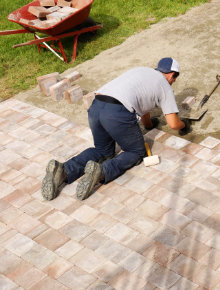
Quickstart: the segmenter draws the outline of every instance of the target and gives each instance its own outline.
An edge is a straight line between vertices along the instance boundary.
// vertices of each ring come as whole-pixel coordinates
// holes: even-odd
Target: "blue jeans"
[[[146,150],[142,133],[137,121],[136,114],[130,112],[122,105],[103,102],[95,99],[88,111],[88,118],[94,141],[94,148],[89,148],[71,159],[64,163],[64,167],[67,174],[68,183],[71,183],[84,174],[84,169],[88,161],[91,160],[98,162],[102,159],[108,159],[103,162],[102,166],[105,178],[104,183],[110,182],[122,174],[128,169],[140,163],[146,155]],[[111,159],[106,158],[112,156],[115,152],[115,145],[116,141],[123,151],[123,152]]]

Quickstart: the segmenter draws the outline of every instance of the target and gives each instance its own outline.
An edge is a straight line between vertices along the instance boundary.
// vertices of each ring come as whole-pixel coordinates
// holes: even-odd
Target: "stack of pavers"
[[[62,80],[59,73],[55,72],[37,77],[37,81],[40,89],[44,96],[51,96],[54,101],[59,101],[63,99],[66,99],[70,104],[75,103],[79,103],[77,102],[83,101],[84,107],[87,111],[95,98],[95,91],[90,92],[85,95],[83,95],[83,91],[79,85],[74,85],[74,81],[75,81],[81,77],[80,73],[76,71],[72,71],[71,73],[65,75],[65,76]]]
[[[57,0],[59,1],[51,0],[39,0],[40,6],[29,6],[28,11],[30,13],[36,17],[36,19],[30,20],[22,18],[20,18],[20,22],[29,26],[34,26],[43,29],[56,25],[59,22],[63,20],[78,11],[78,9],[74,7],[74,1],[72,0]]]

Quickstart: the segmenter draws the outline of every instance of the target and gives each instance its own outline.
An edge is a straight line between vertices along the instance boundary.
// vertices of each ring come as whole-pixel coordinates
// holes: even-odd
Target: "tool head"
[[[154,165],[159,164],[160,160],[159,161],[159,156],[157,155],[153,155],[155,156],[150,156],[146,157],[143,159],[145,167],[146,166],[150,166]]]

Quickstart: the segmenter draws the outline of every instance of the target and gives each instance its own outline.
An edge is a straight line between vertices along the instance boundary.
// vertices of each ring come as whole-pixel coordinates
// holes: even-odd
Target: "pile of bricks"
[[[81,98],[82,100],[82,95],[83,95],[81,87],[78,85],[73,85],[74,81],[81,77],[81,76],[77,71],[73,71],[73,72],[65,76],[65,78],[61,79],[60,73],[56,72],[38,77],[37,80],[40,89],[45,96],[51,96],[54,101],[59,101],[66,98],[69,103],[77,103]]]
[[[78,8],[74,7],[75,5],[75,0],[58,0],[56,3],[55,0],[39,0],[40,6],[30,6],[29,5],[28,12],[36,17],[36,19],[30,20],[22,18],[21,17],[19,21],[24,24],[41,28],[48,28],[55,25],[59,22],[78,11]]]
[[[54,101],[59,101],[63,99],[66,99],[70,104],[75,103],[79,103],[77,102],[83,101],[85,110],[88,110],[95,96],[95,92],[94,91],[89,93],[85,95],[83,95],[83,91],[79,85],[74,85],[73,82],[81,77],[81,76],[78,71],[73,71],[73,72],[67,75],[66,75],[62,80],[60,74],[58,72],[54,72],[46,75],[40,76],[37,79],[38,84],[41,91],[45,96],[51,96]]]

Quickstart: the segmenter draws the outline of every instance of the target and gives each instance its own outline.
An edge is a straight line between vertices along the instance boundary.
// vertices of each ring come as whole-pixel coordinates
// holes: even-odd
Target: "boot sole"
[[[91,191],[91,189],[93,189],[96,184],[96,178],[94,178],[94,175],[99,165],[89,161],[85,168],[85,175],[83,176],[76,189],[76,193],[77,197],[79,200],[83,200],[87,198],[89,195]]]
[[[42,186],[41,190],[42,192],[42,196],[47,200],[51,200],[55,198],[56,197],[55,192],[55,185],[53,180],[53,176],[54,177],[58,167],[58,165],[55,160],[51,160],[48,164],[48,165],[46,169],[46,175],[43,180],[42,182]]]

